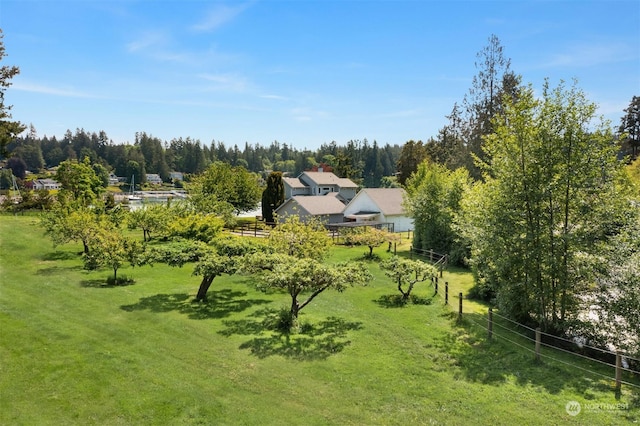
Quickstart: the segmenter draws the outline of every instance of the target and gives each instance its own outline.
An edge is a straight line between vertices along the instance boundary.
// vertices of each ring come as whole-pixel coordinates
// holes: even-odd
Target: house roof
[[[355,188],[358,186],[349,179],[337,177],[334,173],[328,172],[318,172],[306,171],[301,174],[306,176],[317,185],[336,185],[342,188]]]
[[[354,199],[354,202],[362,193],[365,194],[379,207],[381,212],[386,216],[393,215],[401,215],[406,213],[403,205],[404,197],[406,193],[404,189],[400,188],[367,188],[361,190]]]
[[[329,196],[295,196],[289,199],[282,205],[276,209],[276,212],[284,208],[288,203],[296,203],[310,215],[322,215],[341,214],[346,206],[335,196],[327,195]]]
[[[283,177],[282,179],[285,184],[292,188],[303,188],[307,187],[300,179],[296,178],[287,177]]]

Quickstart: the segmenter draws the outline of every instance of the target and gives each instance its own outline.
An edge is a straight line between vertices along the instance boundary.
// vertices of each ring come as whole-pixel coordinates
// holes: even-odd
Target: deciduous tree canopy
[[[503,114],[499,115],[494,125],[495,132],[485,139],[485,162],[480,164],[485,174],[486,183],[476,185],[463,202],[462,222],[467,236],[472,244],[473,264],[481,284],[490,287],[500,310],[524,322],[534,321],[547,330],[563,331],[580,310],[580,299],[591,284],[587,271],[594,271],[594,262],[600,253],[598,247],[622,229],[628,216],[624,211],[630,207],[618,183],[622,176],[611,129],[606,123],[597,121],[596,108],[575,85],[569,88],[561,83],[555,90],[545,85],[540,99],[535,99],[532,87],[522,91],[518,99],[507,103]]]

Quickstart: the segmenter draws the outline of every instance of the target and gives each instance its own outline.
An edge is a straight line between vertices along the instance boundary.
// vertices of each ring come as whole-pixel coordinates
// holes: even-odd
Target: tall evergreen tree
[[[264,221],[268,223],[273,223],[275,222],[273,214],[274,210],[278,208],[284,201],[285,193],[281,172],[271,172],[266,181],[266,187],[262,194],[262,213]]]
[[[21,133],[26,127],[18,121],[12,121],[10,111],[12,107],[5,104],[5,93],[7,89],[11,84],[10,80],[20,72],[19,67],[15,66],[3,65],[0,68],[0,156],[8,157],[7,145],[11,143],[17,135]],[[0,28],[0,62],[7,56],[3,40],[4,36]]]
[[[633,96],[633,97],[628,107],[624,110],[625,114],[622,118],[619,131],[624,137],[622,141],[623,145],[623,152],[631,157],[632,160],[638,157],[640,146],[640,96]]]
[[[413,173],[418,169],[418,165],[424,161],[427,157],[427,151],[422,141],[417,141],[410,140],[404,144],[397,163],[398,177],[398,182],[403,186]]]

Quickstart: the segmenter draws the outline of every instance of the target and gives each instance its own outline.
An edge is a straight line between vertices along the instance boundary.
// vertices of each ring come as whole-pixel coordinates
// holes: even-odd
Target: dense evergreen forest
[[[380,187],[383,183],[383,177],[394,175],[401,148],[398,144],[379,146],[376,141],[350,140],[344,145],[339,145],[335,142],[324,144],[314,151],[306,149],[300,150],[285,143],[273,142],[268,146],[254,145],[247,143],[241,148],[237,146],[227,146],[222,142],[213,141],[208,145],[188,137],[164,141],[144,132],[136,133],[134,144],[113,144],[105,131],[91,132],[76,128],[75,134],[68,130],[60,141],[55,137],[38,137],[35,127],[31,126],[26,135],[18,137],[8,147],[14,160],[21,163],[24,170],[36,173],[42,169],[56,167],[64,160],[89,158],[92,164],[101,164],[118,176],[143,176],[147,173],[159,174],[164,181],[170,181],[170,172],[175,171],[190,174],[202,173],[212,162],[221,161],[236,166],[241,166],[252,172],[280,171],[294,176],[321,164],[330,165],[337,175],[350,178],[366,187]]]

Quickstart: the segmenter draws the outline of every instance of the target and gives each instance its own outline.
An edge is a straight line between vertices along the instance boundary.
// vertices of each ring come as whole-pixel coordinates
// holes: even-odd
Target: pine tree
[[[27,127],[17,121],[11,121],[11,116],[10,112],[11,106],[5,104],[4,94],[6,90],[11,84],[10,80],[20,72],[19,67],[4,65],[0,69],[0,156],[8,157],[7,147],[15,138],[19,134]],[[0,28],[0,62],[6,56],[4,43],[2,40],[4,36]]]

